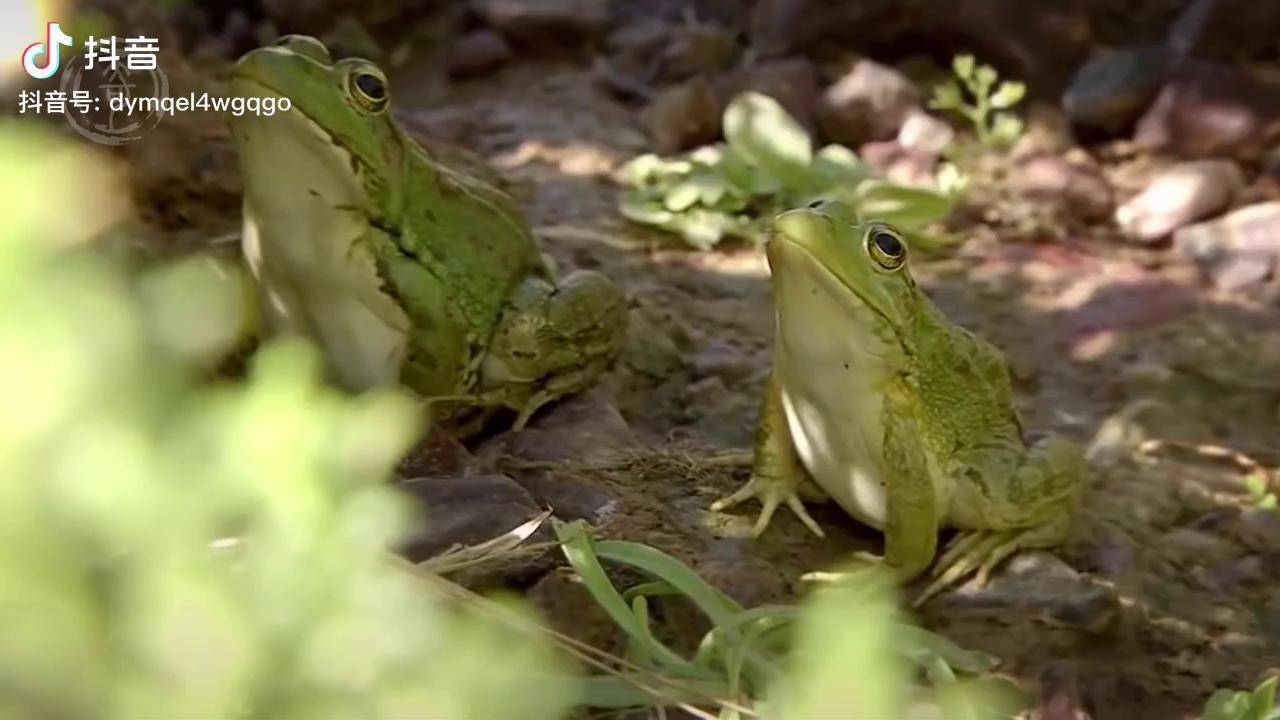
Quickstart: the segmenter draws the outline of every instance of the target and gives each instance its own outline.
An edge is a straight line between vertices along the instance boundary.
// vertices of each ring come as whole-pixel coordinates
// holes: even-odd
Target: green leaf
[[[786,678],[770,692],[766,716],[791,718],[844,717],[892,718],[903,717],[910,667],[895,650],[902,619],[894,598],[893,585],[887,572],[880,571],[873,574],[859,574],[857,582],[844,581],[813,592],[796,624],[795,648],[789,656]]]
[[[973,80],[979,94],[985,96],[998,78],[996,70],[989,65],[983,65],[977,68]]]
[[[977,674],[989,671],[997,665],[997,659],[993,656],[982,652],[965,649],[945,638],[922,628],[906,625],[901,630],[902,638],[901,647],[903,652],[914,664],[926,667],[933,658],[937,658],[953,670],[970,674]]]
[[[800,189],[810,180],[809,167],[812,160],[812,142],[806,130],[773,98],[756,92],[747,92],[739,95],[728,105],[723,118],[724,133],[730,147],[744,159],[760,168],[767,174],[777,178],[790,189]]]
[[[932,109],[953,110],[959,108],[963,105],[963,100],[960,88],[952,79],[935,86],[933,96],[929,104]]]
[[[631,190],[623,193],[620,198],[619,209],[623,216],[632,221],[643,224],[663,226],[672,221],[675,215],[667,210],[648,193],[643,191]]]
[[[1227,689],[1219,689],[1212,694],[1206,704],[1202,720],[1248,720],[1248,713],[1250,709],[1249,693]]]
[[[1268,488],[1267,478],[1263,472],[1255,471],[1245,476],[1243,481],[1244,485],[1251,497],[1256,498],[1261,498],[1267,494]]]
[[[1023,83],[1012,81],[1006,81],[1001,83],[999,87],[989,100],[993,108],[1004,109],[1011,107],[1021,101],[1025,95],[1026,87]]]
[[[708,697],[728,697],[728,687],[721,681],[669,680],[656,685],[661,693],[647,692],[643,688],[656,686],[651,675],[631,675],[625,674],[621,676],[590,676],[577,679],[578,688],[583,706],[612,709],[649,706],[661,703],[683,702],[692,704],[705,703]]]
[[[1251,694],[1251,708],[1253,716],[1259,720],[1264,720],[1269,713],[1275,709],[1275,699],[1277,687],[1280,677],[1273,676],[1262,682]]]
[[[743,611],[742,607],[730,597],[704,580],[686,565],[655,548],[637,543],[624,541],[602,541],[595,544],[596,553],[600,558],[633,566],[663,581],[687,596],[718,626],[730,626],[735,616]]]
[[[1277,495],[1270,493],[1268,493],[1257,502],[1257,508],[1262,509],[1273,510],[1277,508]]]
[[[686,210],[699,201],[702,192],[695,181],[686,180],[677,184],[667,191],[663,199],[663,204],[665,208],[673,212],[680,212]]]
[[[953,198],[932,190],[908,187],[881,180],[869,180],[858,187],[857,209],[860,216],[884,221],[906,229],[917,229],[944,219],[950,212],[953,206]]]
[[[642,186],[647,184],[658,175],[659,171],[663,164],[663,160],[655,154],[650,153],[635,157],[624,166],[623,174],[629,184],[636,186]]]
[[[872,175],[871,170],[863,163],[851,149],[842,145],[832,144],[820,149],[816,156],[813,164],[816,171],[826,181],[831,183],[851,186],[861,182]]]
[[[975,65],[975,59],[973,55],[969,54],[962,54],[954,57],[952,65],[953,70],[957,76],[963,79],[968,79],[972,76]]]
[[[991,133],[992,140],[998,144],[1004,146],[1011,145],[1022,134],[1023,124],[1021,119],[1009,113],[1000,113],[995,116]]]
[[[582,521],[567,523],[552,517],[552,525],[560,542],[562,551],[600,607],[647,653],[669,669],[691,677],[713,680],[715,676],[685,659],[653,637],[644,621],[637,617],[613,585],[598,560],[594,545]]]

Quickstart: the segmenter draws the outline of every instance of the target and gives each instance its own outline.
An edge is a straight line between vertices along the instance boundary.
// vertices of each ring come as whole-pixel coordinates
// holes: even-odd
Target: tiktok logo
[[[60,24],[55,22],[47,23],[46,41],[33,43],[24,50],[22,57],[23,68],[30,77],[37,79],[46,79],[51,77],[58,71],[60,64],[60,46],[72,47],[74,39],[61,31]],[[43,56],[44,61],[42,65],[37,63],[37,57]]]

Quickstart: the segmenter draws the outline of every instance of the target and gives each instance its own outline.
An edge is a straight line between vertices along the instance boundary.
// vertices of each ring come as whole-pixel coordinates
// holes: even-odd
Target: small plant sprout
[[[996,70],[989,65],[977,65],[973,55],[959,55],[954,58],[952,66],[955,77],[935,86],[930,108],[955,112],[970,120],[980,145],[990,148],[1004,148],[1010,146],[1022,132],[1022,120],[1008,110],[1021,101],[1027,89],[1023,83],[1008,80],[1000,81]]]

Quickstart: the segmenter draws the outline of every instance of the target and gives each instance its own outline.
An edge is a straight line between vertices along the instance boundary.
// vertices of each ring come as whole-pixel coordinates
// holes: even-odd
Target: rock
[[[680,81],[699,75],[716,73],[730,67],[738,53],[737,40],[731,32],[721,26],[708,24],[685,24],[677,27],[666,37],[655,75],[666,81]]]
[[[480,29],[464,35],[454,43],[446,57],[446,73],[453,78],[471,78],[489,73],[506,63],[512,56],[511,48],[502,36],[490,29]]]
[[[666,88],[657,95],[643,113],[642,117],[653,143],[654,151],[660,154],[668,155],[712,142],[719,135],[723,108],[711,86],[704,76],[697,76],[681,84]]]
[[[976,589],[967,585],[939,596],[938,602],[945,601],[948,606],[981,611],[999,617],[1011,612],[1033,610],[1043,613],[1058,624],[1092,633],[1106,632],[1119,613],[1119,602],[1114,590],[1094,582],[1088,577],[1079,573],[1051,553],[1036,551],[1017,554],[995,573],[986,587]]]
[[[1242,511],[1230,529],[1231,534],[1242,544],[1252,550],[1260,552],[1272,552],[1280,550],[1280,513],[1273,509],[1257,508],[1247,508]]]
[[[633,432],[619,412],[603,398],[603,392],[599,388],[570,398],[538,416],[523,431],[503,434],[483,443],[477,450],[477,455],[484,459],[493,459],[500,456],[512,457],[527,461],[551,463],[564,462],[578,462],[585,463],[610,461],[615,458],[618,450],[634,446],[636,442]]]
[[[890,20],[901,14],[903,4],[897,0],[862,0],[858,2],[831,2],[823,0],[759,0],[754,6],[750,21],[749,37],[753,48],[765,58],[777,58],[804,50],[820,42],[845,40],[863,42],[869,37],[876,37],[891,25]]]
[[[612,21],[609,0],[471,0],[471,7],[484,22],[514,44],[529,47],[554,47],[569,42],[591,41],[601,37]]]
[[[723,378],[726,383],[736,384],[748,380],[758,367],[751,356],[745,355],[742,351],[716,340],[711,340],[690,360],[694,375],[700,378],[715,376]]]
[[[1143,191],[1116,210],[1115,218],[1123,232],[1132,239],[1150,241],[1161,239],[1180,227],[1218,212],[1228,205],[1234,195],[1243,188],[1244,178],[1241,169],[1233,162],[1221,160],[1208,160],[1180,163],[1155,176]]]
[[[396,470],[397,477],[406,478],[427,476],[463,474],[474,459],[466,448],[454,435],[434,427],[401,461]]]
[[[1197,264],[1216,286],[1225,290],[1236,290],[1261,282],[1273,274],[1280,263],[1280,200],[1243,207],[1215,220],[1181,228],[1174,233],[1173,242],[1176,250]]]
[[[1240,61],[1257,58],[1269,53],[1271,58],[1275,59],[1277,30],[1280,26],[1280,3],[1251,0],[1217,0],[1206,23],[1203,34],[1195,48],[1196,54],[1217,59]]]
[[[383,51],[377,41],[355,16],[349,14],[343,16],[320,38],[335,59],[358,57],[378,62],[383,62]]]
[[[994,65],[1008,78],[1025,82],[1031,97],[1043,99],[1060,97],[1073,71],[1086,56],[1092,44],[1092,29],[1090,19],[1082,3],[1057,0],[932,0],[916,4],[917,31],[933,50],[949,56],[962,52],[972,53],[981,61]]]
[[[909,116],[919,110],[922,99],[920,92],[909,79],[895,69],[867,59],[857,61],[835,82],[824,91],[818,106],[818,120],[825,139],[851,147],[857,147],[867,142],[888,140],[896,136]]]
[[[543,512],[527,491],[512,479],[504,475],[481,475],[477,476],[439,476],[414,478],[402,481],[398,486],[418,500],[422,508],[423,520],[404,544],[404,552],[412,560],[417,562],[437,554],[456,544],[470,545],[481,543],[505,534]]]
[[[603,523],[611,517],[619,506],[617,497],[587,478],[571,472],[550,470],[534,472],[516,472],[515,478],[539,504],[552,510],[555,516],[566,521],[582,519],[594,524]]]
[[[932,188],[935,184],[935,173],[938,159],[936,155],[904,147],[896,140],[882,142],[868,143],[858,148],[858,155],[867,165],[877,170],[880,175],[896,183],[913,187]]]
[[[1180,564],[1202,566],[1217,565],[1231,558],[1234,553],[1232,546],[1214,534],[1187,527],[1180,527],[1164,534],[1156,546],[1164,554]]]
[[[1056,154],[1040,153],[1023,158],[1015,163],[1009,182],[1017,193],[1033,201],[1059,204],[1068,213],[1087,222],[1099,221],[1109,216],[1114,208],[1113,191],[1105,176],[1095,168],[1070,163]]]
[[[1089,60],[1075,73],[1061,99],[1062,107],[1068,119],[1077,126],[1095,128],[1114,133],[1130,126],[1148,107],[1165,82],[1173,65],[1174,55],[1165,45],[1150,44],[1126,48],[1100,55]]]
[[[1065,114],[1057,106],[1042,102],[1032,102],[1025,112],[1024,129],[1010,152],[1012,158],[1016,160],[1039,153],[1063,154],[1075,145],[1070,124]]]
[[[818,95],[818,83],[816,69],[810,61],[800,58],[771,61],[740,70],[718,78],[713,84],[722,111],[737,94],[752,91],[770,96],[780,103],[786,111],[811,132],[816,129],[815,111]]]
[[[940,157],[955,138],[955,131],[948,123],[921,110],[917,109],[910,112],[898,133],[897,141],[903,148]]]
[[[1039,676],[1039,703],[1031,712],[1029,720],[1091,720],[1091,716],[1084,708],[1078,688],[1078,671],[1074,664],[1065,662],[1054,662],[1044,669]]]
[[[1280,136],[1280,82],[1263,80],[1243,69],[1223,64],[1189,61],[1175,71],[1136,126],[1134,140],[1142,148],[1171,152],[1184,157],[1227,157],[1243,160],[1257,160]]]

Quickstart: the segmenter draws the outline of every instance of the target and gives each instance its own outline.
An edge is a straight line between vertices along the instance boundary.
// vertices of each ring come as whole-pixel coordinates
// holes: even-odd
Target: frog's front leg
[[[541,406],[561,397],[588,388],[605,371],[620,351],[625,337],[627,318],[626,302],[620,290],[604,276],[592,271],[575,271],[553,285],[542,277],[527,277],[516,289],[500,321],[481,367],[481,395],[487,403],[509,407],[519,413],[513,428],[520,429]]]
[[[990,476],[983,476],[982,462],[972,475],[982,488],[960,487],[958,492],[979,499],[974,504],[977,518],[987,529],[971,529],[958,534],[936,564],[932,574],[934,579],[914,601],[917,606],[947,587],[974,573],[978,586],[985,585],[992,571],[1005,559],[1019,550],[1057,546],[1066,539],[1072,514],[1080,502],[1084,464],[1082,454],[1077,444],[1055,437],[1026,451],[1022,462],[1002,477],[986,468]]]
[[[914,578],[926,569],[935,556],[940,517],[938,496],[930,475],[922,439],[924,435],[912,407],[894,392],[886,392],[884,410],[887,419],[884,425],[883,454],[886,476],[884,480],[886,501],[884,562],[904,581]]]
[[[764,532],[779,505],[785,503],[802,522],[817,536],[823,537],[824,533],[805,508],[799,494],[800,487],[808,480],[796,454],[784,411],[780,388],[776,379],[771,376],[766,386],[757,427],[755,451],[751,477],[744,486],[732,494],[716,501],[709,507],[713,511],[719,511],[754,497],[759,498],[763,508],[753,529],[753,536],[758,537]]]

